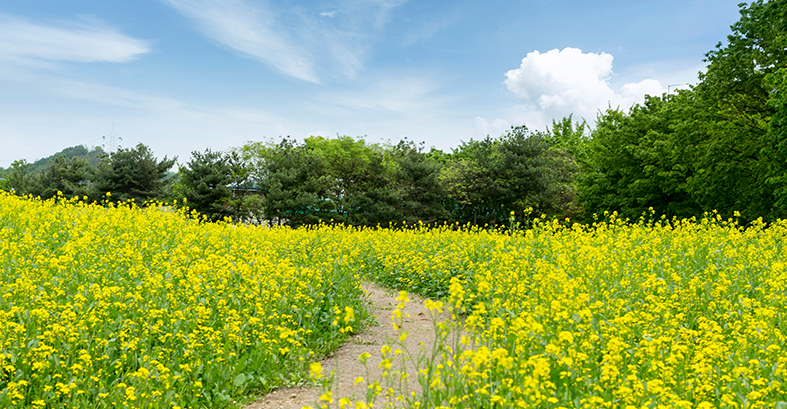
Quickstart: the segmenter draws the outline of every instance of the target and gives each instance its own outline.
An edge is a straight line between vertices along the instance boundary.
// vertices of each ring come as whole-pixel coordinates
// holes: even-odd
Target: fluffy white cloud
[[[529,126],[540,128],[544,124],[550,123],[552,118],[559,119],[573,113],[576,118],[594,119],[599,109],[603,110],[609,106],[627,109],[635,103],[643,102],[645,94],[658,95],[665,91],[660,83],[652,79],[647,79],[641,82],[627,84],[616,91],[611,88],[609,80],[613,73],[613,56],[607,53],[584,53],[578,48],[566,48],[562,50],[555,49],[544,53],[536,51],[527,54],[519,68],[508,71],[504,83],[510,92],[525,99],[524,112],[519,113],[519,117],[528,118]]]
[[[620,91],[620,95],[624,100],[629,101],[640,102],[644,100],[644,95],[659,95],[665,91],[662,87],[659,81],[652,79],[647,79],[637,83],[630,83],[623,86]]]
[[[47,24],[32,22],[12,16],[0,14],[0,60],[23,66],[44,66],[51,62],[60,61],[83,62],[126,62],[150,51],[149,43],[126,35],[98,20],[88,19],[72,22],[60,22]]]

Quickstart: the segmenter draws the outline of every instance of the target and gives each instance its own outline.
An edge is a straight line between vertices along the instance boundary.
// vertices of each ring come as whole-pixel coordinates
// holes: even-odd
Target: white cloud
[[[0,156],[0,166],[8,166],[12,160],[24,157],[31,161],[68,146],[101,143],[99,138],[109,132],[108,126],[102,131],[95,130],[95,124],[117,122],[117,133],[123,137],[122,146],[132,146],[140,142],[147,144],[159,155],[179,156],[182,164],[188,160],[191,151],[206,148],[225,149],[272,132],[285,118],[259,109],[219,104],[199,105],[160,95],[117,87],[40,75],[36,82],[23,84],[26,94],[39,93],[46,96],[34,104],[24,99],[20,105],[1,100],[0,123],[4,124],[4,138],[9,140],[8,152]],[[74,129],[87,131],[74,132]]]
[[[403,39],[403,45],[408,46],[421,42],[423,42],[431,38],[439,32],[454,25],[460,18],[460,14],[456,12],[455,13],[447,17],[427,22],[418,28],[406,34]]]
[[[53,76],[40,75],[35,78],[35,82],[26,83],[31,90],[41,90],[51,95],[69,100],[78,100],[98,103],[105,107],[120,107],[130,112],[141,111],[180,120],[196,119],[201,120],[216,120],[254,124],[263,124],[270,125],[282,121],[279,116],[260,110],[245,108],[216,106],[204,107],[196,106],[170,97],[118,87],[76,80],[65,79]]]
[[[347,89],[322,93],[315,97],[319,103],[354,110],[369,112],[382,112],[413,115],[424,115],[447,102],[446,98],[435,95],[437,84],[429,78],[423,77],[386,75],[382,75],[371,80],[359,80],[360,87],[353,89]]]
[[[319,82],[309,55],[302,47],[295,46],[280,34],[283,30],[278,26],[274,13],[260,4],[251,5],[242,0],[163,0],[185,16],[195,21],[202,32],[207,36],[230,48],[250,57],[268,64],[290,76],[311,82]]]
[[[389,21],[390,17],[390,10],[405,3],[409,0],[371,0],[367,2],[374,7],[372,10],[375,17],[374,22],[374,26],[380,30]]]
[[[290,9],[275,9],[262,1],[236,0],[161,0],[196,22],[198,28],[204,35],[233,50],[271,66],[288,76],[319,84],[321,76],[334,70],[351,79],[362,68],[369,48],[389,19],[391,10],[404,1],[375,0],[360,2],[349,0],[340,1],[335,10],[319,12],[305,9],[300,6]]]
[[[474,125],[472,133],[473,138],[483,139],[487,136],[498,137],[506,132],[512,126],[509,122],[499,118],[490,123],[480,116],[474,117]]]
[[[625,100],[638,102],[643,101],[644,95],[661,95],[664,91],[659,81],[652,79],[647,79],[637,83],[628,83],[623,86],[620,91],[620,96]]]
[[[278,136],[286,136],[290,134],[281,122],[277,124],[276,129]]]
[[[605,109],[609,106],[627,109],[635,103],[643,103],[645,94],[658,95],[665,91],[657,80],[647,79],[637,83],[624,84],[618,91],[612,89],[609,82],[613,72],[613,56],[606,53],[584,53],[578,48],[566,48],[562,50],[555,49],[541,54],[537,50],[527,54],[519,68],[508,71],[504,83],[509,91],[526,100],[525,105],[520,107],[518,116],[532,128],[540,128],[554,120],[573,114],[575,118],[594,119],[598,111]]]
[[[80,62],[127,62],[150,51],[149,42],[128,36],[96,19],[85,18],[80,21],[51,23],[47,24],[32,22],[12,16],[0,14],[0,61],[28,67],[52,67],[51,63],[59,61]]]

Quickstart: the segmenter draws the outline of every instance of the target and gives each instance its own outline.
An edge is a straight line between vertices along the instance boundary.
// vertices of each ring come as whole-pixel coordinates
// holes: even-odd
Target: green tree
[[[490,166],[498,142],[489,137],[479,141],[471,139],[467,142],[462,141],[458,148],[453,151],[450,157],[442,168],[439,179],[447,195],[445,206],[451,221],[463,224],[470,223],[474,225],[493,223],[496,210],[492,202],[494,177],[491,171]]]
[[[496,154],[490,164],[493,177],[493,184],[494,188],[491,200],[496,213],[495,220],[496,224],[505,224],[508,220],[512,211],[523,221],[526,216],[523,212],[530,207],[538,214],[543,214],[555,215],[557,201],[553,196],[556,192],[550,184],[556,182],[550,177],[548,149],[552,146],[541,133],[529,131],[525,126],[513,127],[500,138],[500,143],[496,145]]]
[[[381,147],[374,145],[369,145],[362,139],[356,140],[348,136],[339,136],[335,138],[311,137],[305,139],[305,146],[325,165],[328,185],[328,200],[335,204],[335,221],[352,225],[373,226],[378,224],[385,225],[397,221],[397,198],[396,193],[389,183],[391,168],[386,166]]]
[[[765,78],[768,86],[773,90],[768,102],[775,113],[769,122],[766,136],[768,144],[773,148],[764,152],[768,159],[770,165],[766,181],[767,185],[773,188],[775,198],[774,207],[774,215],[780,217],[787,217],[787,161],[783,160],[787,155],[787,68],[783,68]]]
[[[74,158],[80,158],[85,159],[90,167],[96,166],[100,161],[102,157],[107,155],[101,147],[94,147],[90,149],[83,145],[78,145],[76,146],[68,147],[50,156],[39,159],[30,164],[29,171],[31,174],[41,172],[47,169],[57,156],[63,156],[65,159],[70,160]]]
[[[111,195],[110,200],[115,201],[135,200],[140,203],[149,200],[162,199],[165,195],[165,191],[171,181],[168,178],[168,170],[172,168],[176,159],[167,159],[167,157],[160,161],[156,159],[149,147],[140,143],[134,148],[121,148],[103,158],[94,171],[94,182],[92,190],[94,198],[101,199],[108,191]]]
[[[392,178],[392,182],[397,189],[395,193],[398,199],[398,204],[396,208],[397,218],[396,222],[402,221],[413,224],[419,221],[425,223],[435,223],[445,219],[447,215],[443,204],[444,194],[439,179],[441,167],[440,163],[430,159],[423,151],[423,144],[419,145],[403,139],[389,151],[396,165]]]
[[[770,218],[787,216],[779,212],[775,204],[784,202],[782,183],[787,152],[779,147],[783,145],[781,133],[773,131],[779,127],[769,125],[774,119],[778,122],[779,100],[777,83],[780,69],[784,69],[787,45],[787,0],[758,1],[740,4],[741,19],[733,25],[726,45],[719,43],[715,49],[706,54],[707,72],[700,75],[700,82],[696,87],[698,108],[697,125],[707,135],[695,145],[695,156],[690,159],[696,170],[688,181],[689,189],[703,208],[715,208],[729,215],[737,209],[750,219],[759,216]]]
[[[235,150],[230,150],[223,155],[229,169],[230,181],[230,186],[232,189],[232,194],[227,204],[230,215],[234,220],[257,223],[264,218],[262,199],[259,193],[259,188],[256,184],[253,175],[252,169],[247,165],[239,151]]]
[[[482,225],[507,225],[513,211],[518,221],[524,222],[533,215],[525,211],[530,209],[536,217],[543,213],[550,216],[567,217],[572,216],[577,212],[574,202],[574,179],[579,169],[572,154],[566,149],[556,146],[540,132],[532,132],[524,126],[513,127],[498,139],[487,138],[480,141],[463,142],[442,168],[440,180],[447,194],[446,206],[452,221]]]
[[[56,155],[48,167],[35,175],[31,189],[31,193],[44,199],[48,199],[56,196],[59,192],[65,197],[70,198],[87,196],[89,188],[88,183],[90,168],[86,159],[78,156],[74,156],[69,159],[62,155]]]
[[[235,171],[226,156],[219,152],[206,149],[204,153],[193,151],[190,161],[179,172],[180,194],[187,199],[187,206],[207,216],[212,220],[220,220],[226,217],[232,217],[233,213],[230,209],[230,202],[233,196],[232,184],[235,179],[234,175]]]
[[[255,157],[257,162],[257,180],[263,199],[262,201],[265,217],[271,223],[284,224],[296,227],[307,224],[314,224],[322,220],[327,222],[336,215],[335,204],[329,197],[329,182],[326,173],[326,166],[322,158],[303,145],[298,144],[289,138],[285,138],[277,144],[255,144],[245,149],[246,154]]]
[[[590,138],[590,127],[584,119],[580,122],[574,122],[573,114],[558,121],[553,119],[551,127],[548,127],[544,137],[553,147],[562,149],[570,153],[578,163],[582,164],[587,161],[587,149]]]
[[[32,180],[32,176],[29,169],[30,165],[25,159],[14,161],[8,171],[8,175],[7,177],[9,189],[13,190],[18,195],[25,195],[31,193],[30,190]]]
[[[599,115],[596,128],[592,133],[592,139],[588,144],[586,170],[579,179],[578,193],[580,202],[588,218],[594,213],[605,211],[616,211],[623,217],[635,219],[653,208],[656,213],[670,216],[687,217],[701,213],[701,209],[688,190],[687,181],[692,175],[693,170],[688,160],[692,155],[693,142],[705,136],[696,135],[694,93],[690,91],[682,91],[677,95],[658,97],[647,97],[644,105],[634,105],[628,114],[616,109],[609,109]]]

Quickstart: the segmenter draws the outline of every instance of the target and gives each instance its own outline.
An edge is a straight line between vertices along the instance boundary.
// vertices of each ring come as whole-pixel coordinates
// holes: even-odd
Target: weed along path
[[[377,325],[373,324],[363,332],[353,336],[333,354],[325,358],[321,363],[324,375],[328,376],[335,370],[332,389],[332,396],[335,402],[329,407],[338,407],[339,398],[349,398],[354,401],[366,401],[367,389],[367,381],[380,380],[383,372],[381,349],[386,345],[390,345],[395,351],[400,334],[392,325],[392,314],[401,302],[398,292],[368,282],[363,285],[370,303],[370,310],[376,319]],[[407,295],[410,299],[402,310],[402,327],[410,332],[402,344],[412,357],[417,357],[421,348],[430,355],[435,337],[435,333],[430,310],[424,307],[424,299],[414,295]],[[301,409],[305,406],[315,407],[324,391],[320,386],[305,386],[278,389],[249,405],[244,409]],[[413,363],[408,361],[406,372],[410,374],[407,384],[408,391],[420,394],[421,390]],[[401,370],[401,364],[398,359],[387,371]],[[358,358],[363,354],[370,355],[365,366]],[[449,316],[444,312],[440,319],[445,319]],[[380,402],[384,400],[381,395],[376,401]]]

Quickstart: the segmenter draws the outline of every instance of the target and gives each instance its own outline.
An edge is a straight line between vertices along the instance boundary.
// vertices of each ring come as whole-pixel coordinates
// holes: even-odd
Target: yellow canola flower
[[[334,402],[334,400],[332,397],[332,392],[328,391],[328,392],[323,393],[319,398],[320,401],[324,401],[330,404]]]
[[[323,368],[320,362],[314,362],[310,364],[310,376],[314,378],[315,379],[319,379],[324,377],[323,373]]]
[[[232,369],[229,377],[222,369],[254,366],[280,375],[308,369],[315,353],[307,345],[339,344],[366,319],[360,280],[372,280],[400,290],[392,313],[395,329],[411,323],[403,309],[413,293],[426,297],[425,307],[434,312],[445,306],[460,327],[434,326],[447,334],[431,367],[415,370],[410,378],[428,377],[440,399],[424,406],[488,406],[495,395],[505,399],[504,406],[543,407],[623,407],[705,405],[769,407],[787,397],[787,340],[779,318],[787,316],[787,221],[753,222],[744,228],[713,213],[695,220],[644,219],[630,224],[609,212],[602,221],[584,225],[539,219],[516,233],[461,226],[361,229],[325,225],[299,229],[246,226],[232,222],[211,223],[173,205],[144,208],[123,204],[101,207],[60,197],[57,202],[21,198],[0,192],[0,352],[0,384],[8,385],[0,407],[12,407],[19,393],[31,404],[54,396],[73,405],[184,406],[210,406],[201,389],[239,392],[257,386],[248,369]],[[391,365],[403,355],[385,346],[381,352]],[[367,378],[371,394],[381,384]],[[391,368],[390,376],[406,378]]]

